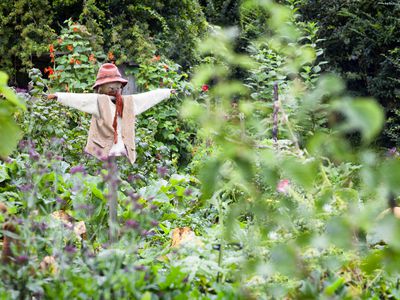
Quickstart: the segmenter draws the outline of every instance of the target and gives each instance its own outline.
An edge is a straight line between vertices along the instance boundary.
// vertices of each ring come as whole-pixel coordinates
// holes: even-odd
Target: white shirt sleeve
[[[96,117],[100,117],[98,105],[98,94],[92,93],[65,93],[57,92],[57,101],[64,105],[74,108],[79,110],[93,115]]]
[[[151,91],[132,95],[133,97],[134,102],[135,106],[135,115],[138,115],[142,113],[157,104],[165,99],[170,97],[171,91],[171,89],[163,88],[165,89],[158,89]]]

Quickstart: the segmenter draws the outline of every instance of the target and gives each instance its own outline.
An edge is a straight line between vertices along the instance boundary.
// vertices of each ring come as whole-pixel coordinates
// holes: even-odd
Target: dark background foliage
[[[2,1],[0,8],[1,29],[0,38],[0,49],[3,54],[0,61],[3,70],[10,74],[11,78],[10,83],[14,85],[26,84],[26,69],[34,66],[45,66],[50,60],[47,53],[48,45],[54,41],[62,26],[62,21],[70,18],[86,26],[92,34],[92,46],[94,50],[112,51],[115,56],[117,63],[127,62],[133,59],[137,62],[156,54],[162,54],[186,68],[196,61],[195,47],[196,41],[207,31],[207,23],[200,5],[197,0],[183,1],[124,1],[116,0],[104,2],[73,0],[66,1],[29,0]]]
[[[349,90],[356,95],[376,97],[385,108],[388,118],[382,142],[387,145],[393,144],[398,145],[399,125],[400,120],[398,110],[400,82],[398,78],[400,74],[400,3],[393,1],[379,1],[365,0],[359,1],[323,0],[321,1],[302,1],[300,12],[305,20],[312,20],[318,22],[320,28],[319,37],[324,40],[320,44],[325,50],[322,60],[329,61],[325,66],[325,70],[337,72],[346,80]]]

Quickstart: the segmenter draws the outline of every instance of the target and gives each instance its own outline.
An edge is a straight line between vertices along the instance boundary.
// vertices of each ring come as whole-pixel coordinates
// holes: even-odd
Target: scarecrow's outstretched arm
[[[143,93],[136,94],[132,95],[134,100],[135,106],[135,114],[137,115],[142,113],[160,102],[170,97],[171,93],[175,93],[175,90],[165,88],[163,89],[158,89]]]
[[[100,116],[98,106],[98,94],[94,93],[66,93],[58,92],[52,96],[56,96],[57,101],[64,105],[71,107],[98,117]],[[50,97],[47,98],[51,99]]]

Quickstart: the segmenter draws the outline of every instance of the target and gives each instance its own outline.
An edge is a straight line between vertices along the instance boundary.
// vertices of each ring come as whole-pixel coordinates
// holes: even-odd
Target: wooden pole
[[[278,123],[279,101],[278,88],[278,84],[276,81],[273,86],[274,96],[273,115],[273,125],[272,134],[274,142],[277,142],[278,136]]]
[[[109,203],[108,202],[109,208],[109,239],[111,244],[117,242],[118,236],[118,223],[117,216],[118,194],[118,187],[119,183],[118,174],[118,169],[115,157],[110,157],[109,182],[109,195],[108,199]]]

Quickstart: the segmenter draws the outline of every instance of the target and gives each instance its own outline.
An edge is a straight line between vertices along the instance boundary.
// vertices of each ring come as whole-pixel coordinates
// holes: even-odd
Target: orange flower
[[[89,61],[94,62],[96,61],[95,55],[94,54],[90,54],[89,59]]]
[[[168,71],[169,67],[169,66],[165,64],[164,63],[163,68]]]
[[[58,38],[57,40],[58,44],[60,44],[64,41],[63,40],[62,38]]]
[[[77,64],[81,64],[81,61],[79,60],[75,60],[76,65]]]
[[[79,30],[79,28],[77,27],[73,27],[73,31],[76,32],[80,31]]]
[[[153,59],[152,57],[151,62],[155,62],[160,60],[160,55],[156,55],[158,56],[153,56]]]
[[[75,59],[73,58],[71,58],[69,62],[70,64],[74,64],[75,63]]]
[[[49,46],[49,52],[52,53],[54,52],[54,46],[55,45],[51,44]]]
[[[73,45],[67,45],[67,49],[70,51],[73,51],[74,47],[73,49]]]
[[[109,51],[107,57],[108,55],[108,59],[111,61],[115,60],[115,56],[114,56],[113,52]]]
[[[44,73],[49,75],[53,75],[54,73],[54,69],[53,71],[52,67],[48,66],[50,67],[47,67],[44,69]]]

